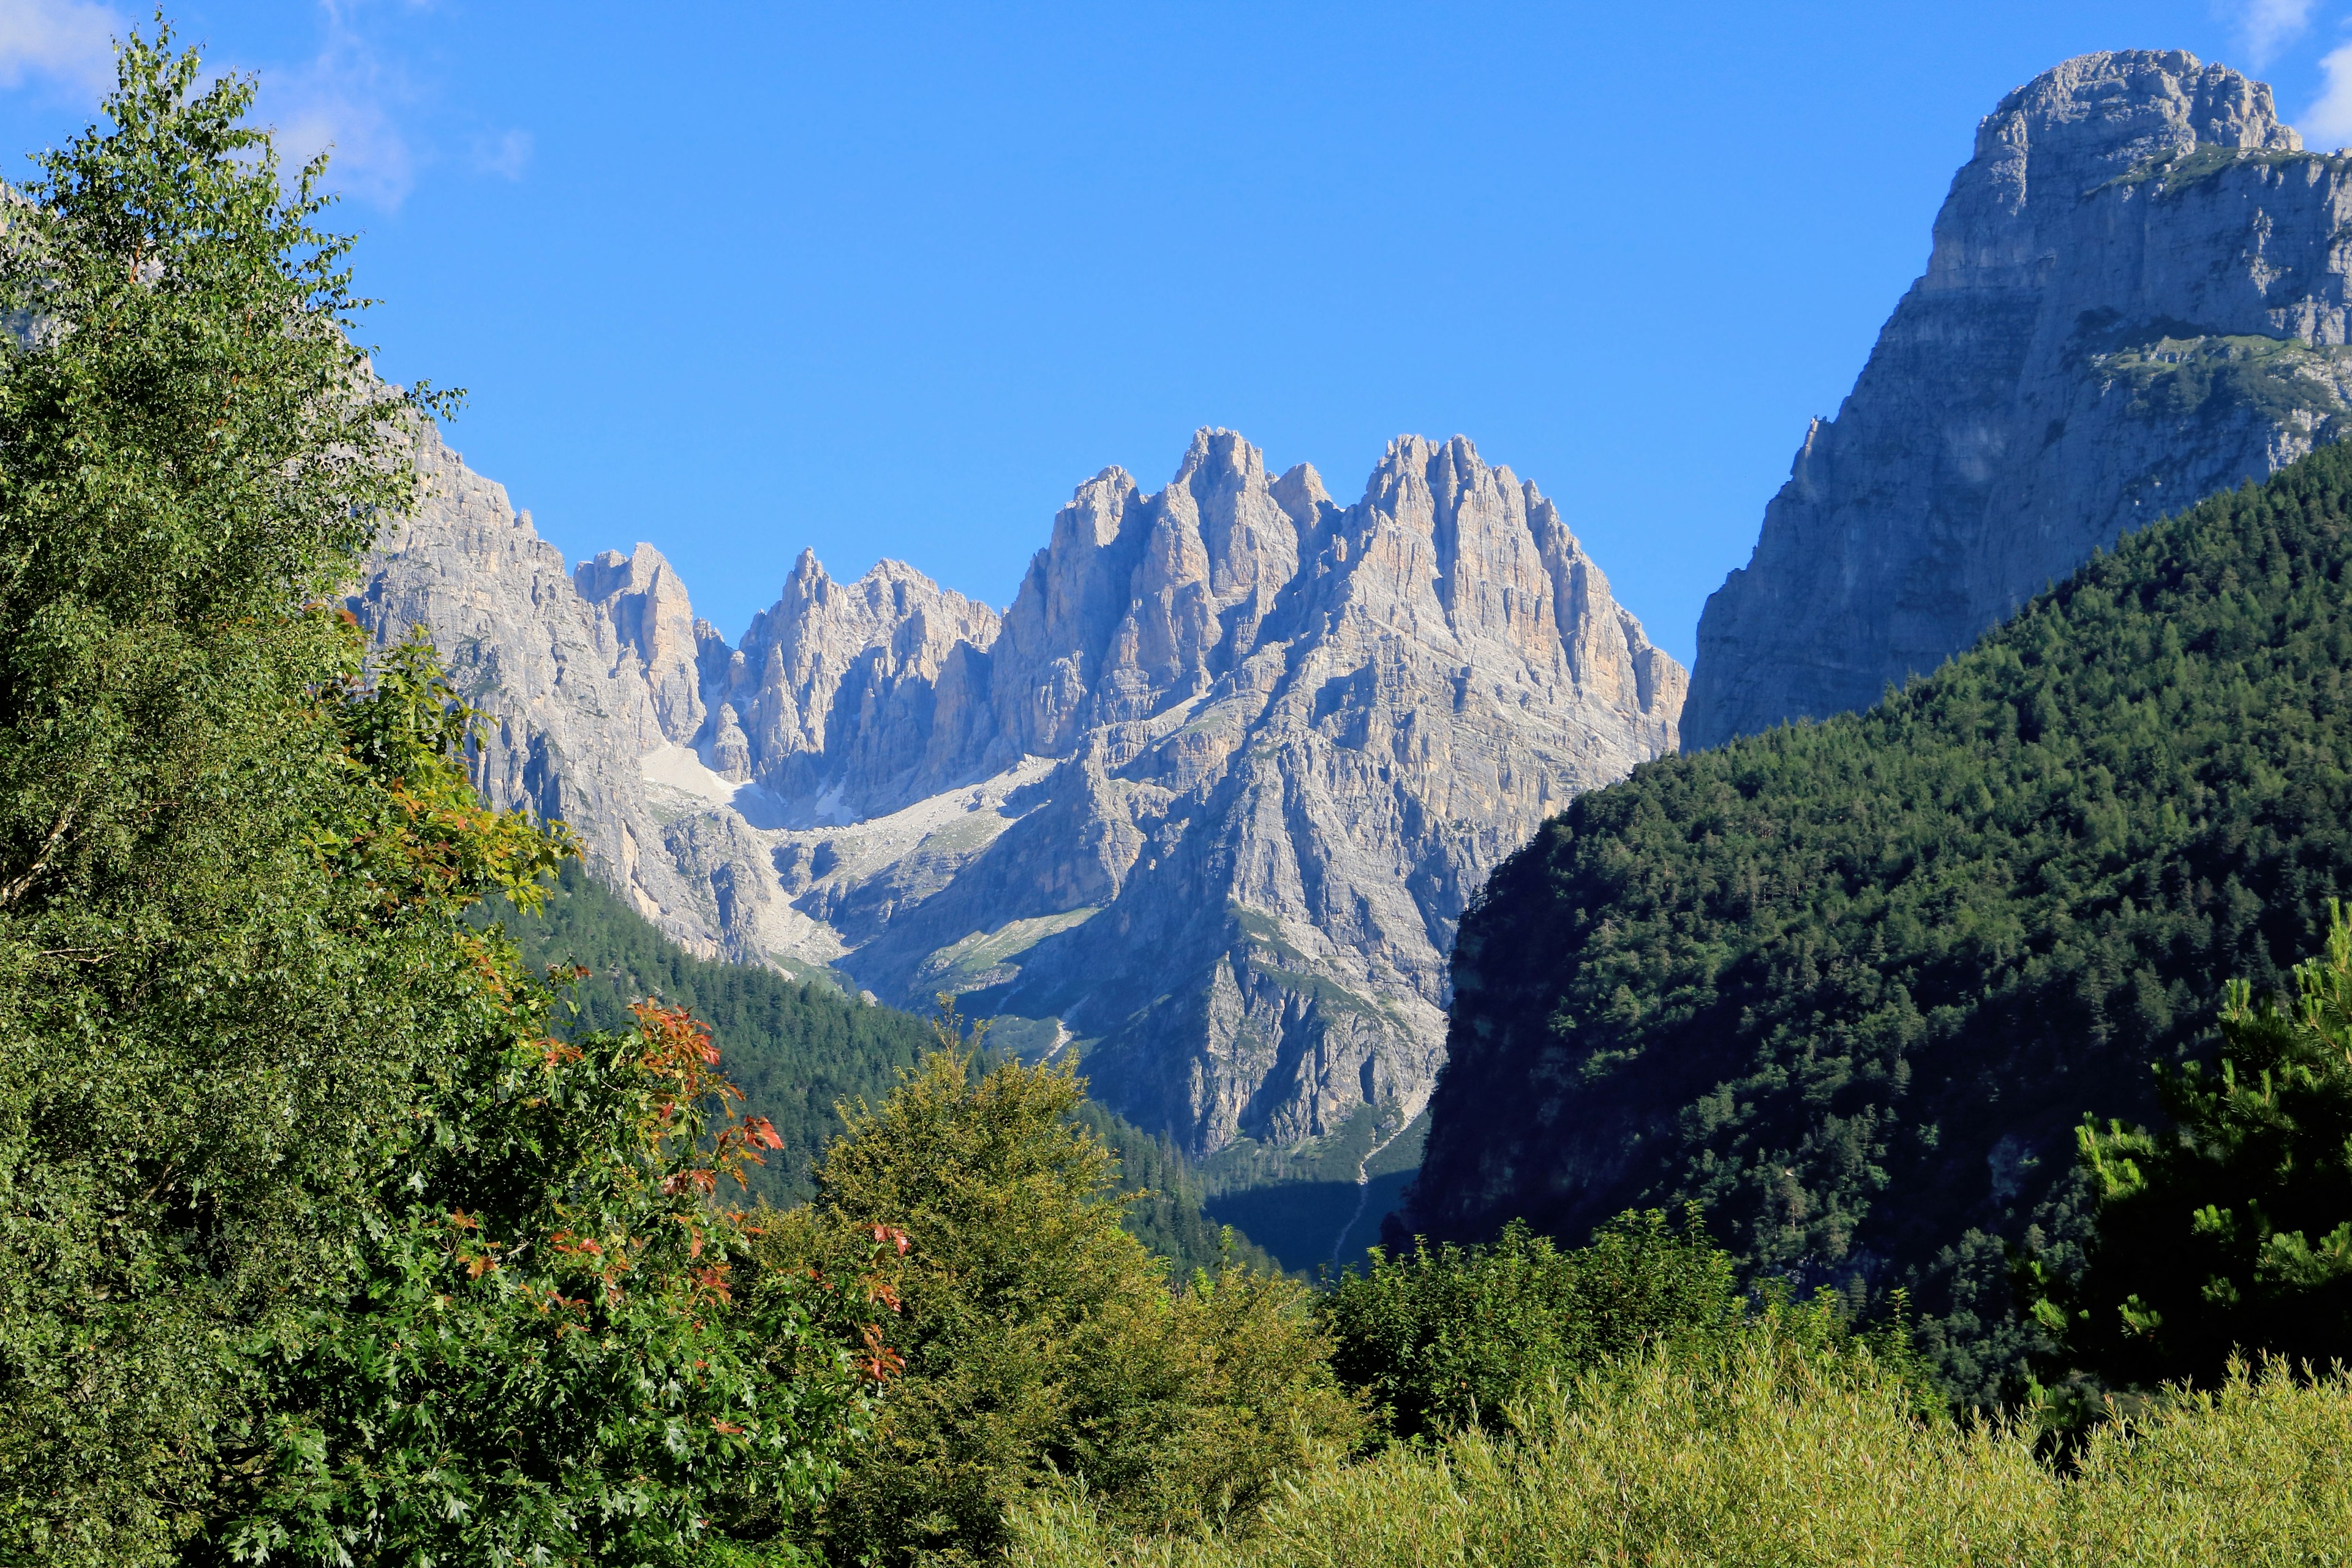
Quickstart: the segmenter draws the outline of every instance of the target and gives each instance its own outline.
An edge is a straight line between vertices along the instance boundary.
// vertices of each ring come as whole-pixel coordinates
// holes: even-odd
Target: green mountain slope
[[[2151,1064],[2200,1052],[2227,976],[2273,985],[2316,942],[2328,895],[2352,891],[2352,454],[2337,447],[2134,535],[1937,673],[1868,712],[1781,730],[1643,767],[1625,784],[1583,796],[1497,872],[1460,930],[1450,1043],[1423,1173],[1407,1217],[1433,1235],[1480,1235],[1517,1214],[1574,1239],[1622,1206],[1705,1199],[1715,1228],[1748,1263],[1872,1292],[1907,1283],[1956,1392],[1984,1396],[2023,1346],[2005,1281],[2000,1243],[2036,1225],[2060,1247],[2081,1226],[2072,1187],[2072,1129],[2084,1113],[2152,1116]]]
[[[784,1146],[751,1173],[756,1193],[782,1206],[804,1203],[814,1194],[810,1173],[826,1142],[840,1130],[837,1102],[879,1102],[934,1044],[929,1022],[898,1009],[864,1005],[821,983],[798,981],[770,969],[698,959],[675,943],[574,862],[567,865],[541,913],[528,916],[504,908],[498,916],[534,966],[571,961],[592,971],[572,991],[583,1024],[596,1028],[625,1027],[633,1001],[649,994],[688,1006],[710,1027],[726,1073],[746,1094],[747,1110],[771,1119]],[[1181,1268],[1213,1265],[1221,1245],[1218,1226],[1203,1215],[1202,1186],[1179,1151],[1090,1102],[1081,1118],[1118,1160],[1121,1190],[1149,1193],[1129,1210],[1128,1227],[1150,1247]],[[1236,1246],[1244,1259],[1263,1265],[1272,1261],[1243,1237]]]

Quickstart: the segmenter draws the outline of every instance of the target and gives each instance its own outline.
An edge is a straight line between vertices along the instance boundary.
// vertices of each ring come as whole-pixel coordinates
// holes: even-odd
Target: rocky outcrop
[[[937,703],[943,683],[953,696],[964,688],[946,672],[997,637],[997,616],[989,607],[946,590],[900,563],[884,561],[853,584],[835,584],[810,552],[803,552],[774,607],[758,616],[737,650],[706,649],[706,689],[734,703],[749,737],[753,772],[773,797],[820,816],[861,816],[934,791],[963,770],[961,754],[934,755],[929,738],[939,731]]]
[[[380,558],[361,607],[385,635],[398,612],[428,621],[499,721],[481,763],[495,790],[537,747],[594,787],[502,794],[586,820],[599,866],[707,948],[839,976],[845,985],[918,1006],[941,990],[1048,1049],[1076,1040],[1099,1095],[1204,1152],[1244,1140],[1295,1145],[1370,1113],[1399,1127],[1424,1103],[1444,1053],[1446,944],[1485,873],[1567,799],[1674,748],[1685,677],[1620,606],[1550,501],[1462,440],[1394,442],[1354,507],[1336,505],[1311,468],[1269,476],[1259,450],[1228,431],[1201,431],[1168,488],[1150,494],[1116,468],[1080,485],[1003,617],[893,562],[844,585],[806,555],[737,648],[693,621],[681,587],[650,546],[590,562],[571,581],[496,489],[461,471]]]
[[[2269,87],[2179,52],[2127,51],[2071,59],[2005,98],[1987,120],[1936,221],[1928,268],[1897,307],[1839,416],[1809,428],[1787,484],[1769,506],[1754,557],[1707,602],[1683,736],[1697,748],[1781,721],[1869,705],[1890,684],[1929,670],[2122,533],[2249,478],[2262,479],[2336,433],[2352,394],[2352,352],[2346,349],[2352,156],[2311,154],[2276,117]]]
[[[673,741],[688,742],[701,728],[705,714],[698,682],[698,629],[685,586],[665,559],[650,544],[639,543],[629,557],[609,551],[575,569],[572,581],[583,600],[604,612],[621,643],[637,656],[662,732]]]
[[[458,689],[485,717],[476,764],[477,782],[493,804],[569,822],[600,871],[644,913],[673,935],[706,955],[723,949],[723,926],[709,893],[679,870],[646,796],[637,759],[668,743],[658,690],[641,647],[625,636],[612,615],[613,602],[583,599],[560,552],[537,537],[529,514],[513,510],[502,487],[474,473],[427,428],[417,437],[417,459],[428,489],[426,502],[388,533],[351,606],[382,646],[422,626],[436,645]],[[651,551],[639,552],[649,561],[644,587],[675,579]],[[657,614],[632,616],[633,636],[662,624]]]

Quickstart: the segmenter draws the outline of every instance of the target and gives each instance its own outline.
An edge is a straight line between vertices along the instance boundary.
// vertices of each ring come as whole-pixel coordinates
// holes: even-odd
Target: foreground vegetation
[[[812,1534],[841,1563],[962,1562],[992,1555],[1002,1546],[1006,1512],[1057,1476],[1086,1476],[1105,1514],[1138,1528],[1195,1529],[1234,1510],[1244,1512],[1320,1451],[1350,1448],[1367,1430],[1360,1405],[1339,1387],[1303,1285],[1240,1266],[1197,1273],[1172,1292],[1164,1269],[1119,1223],[1129,1200],[1113,1191],[1108,1150],[1076,1120],[1084,1091],[1069,1068],[1001,1062],[982,1074],[945,1020],[942,1048],[878,1108],[859,1108],[820,1166],[815,1205],[766,1220],[759,1255],[770,1276],[835,1275],[860,1266],[877,1235],[894,1240],[879,1264],[892,1367],[887,1394],[836,1491],[814,1515]]]
[[[645,1005],[619,1029],[552,1037],[558,994],[467,913],[488,896],[529,907],[570,847],[562,831],[482,807],[460,763],[468,719],[416,643],[363,668],[359,627],[329,607],[383,519],[415,497],[405,433],[441,404],[375,381],[352,335],[359,308],[310,169],[286,172],[246,118],[251,82],[204,74],[167,37],[124,47],[106,124],[47,155],[0,236],[0,1561],[115,1567],[215,1562],[707,1562],[731,1537],[756,1546],[831,1482],[873,1392],[826,1323],[841,1291],[778,1279],[753,1303],[735,1296],[751,1236],[721,1189],[777,1138],[765,1121],[740,1120],[701,1028],[679,1011]]]
[[[1629,1562],[1654,1564],[2340,1564],[2352,1549],[2352,1381],[2298,1382],[2276,1368],[2095,1432],[2071,1471],[2046,1463],[2028,1429],[1920,1419],[1907,1382],[1857,1350],[1826,1354],[1768,1320],[1718,1354],[1692,1361],[1651,1353],[1513,1406],[1507,1439],[1473,1428],[1436,1449],[1397,1446],[1353,1466],[1328,1466],[1298,1479],[1242,1531],[1145,1538],[1119,1529],[1075,1485],[1048,1495],[1016,1516],[1009,1561],[1026,1568],[1424,1568]]]

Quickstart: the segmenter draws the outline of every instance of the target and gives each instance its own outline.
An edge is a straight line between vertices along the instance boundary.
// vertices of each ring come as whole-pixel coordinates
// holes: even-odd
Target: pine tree
[[[2162,1131],[2086,1120],[2079,1131],[2080,1155],[2095,1192],[2097,1228],[2079,1285],[2070,1291],[2030,1267],[2038,1318],[2062,1339],[2075,1365],[2141,1387],[2183,1378],[2211,1385],[2224,1377],[2230,1357],[2271,1354],[2315,1366],[2352,1360],[2352,919],[2335,902],[2324,953],[2294,968],[2294,995],[2287,1007],[2234,981],[2220,1016],[2222,1044],[2217,1070],[2158,1068],[2159,1095],[2175,1125]]]

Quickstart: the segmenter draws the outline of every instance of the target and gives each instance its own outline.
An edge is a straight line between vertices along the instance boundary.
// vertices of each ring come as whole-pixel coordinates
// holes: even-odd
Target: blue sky
[[[1687,660],[1703,600],[1745,558],[1810,416],[1836,410],[1885,315],[1926,260],[1930,220],[1980,118],[2003,92],[2065,57],[2096,47],[2182,47],[2263,75],[2314,144],[2352,143],[2352,0],[1971,0],[1970,4],[740,5],[469,0],[187,0],[172,13],[214,63],[260,73],[262,112],[300,152],[331,139],[384,370],[470,390],[451,440],[572,558],[650,539],[678,564],[701,611],[734,637],[807,545],[842,577],[890,555],[1002,606],[1075,483],[1114,462],[1157,489],[1200,424],[1239,428],[1278,467],[1307,459],[1349,500],[1391,436],[1463,434],[1551,494],[1655,640]],[[105,36],[143,11],[93,0],[0,0],[0,148],[14,154],[59,141],[89,117],[106,66]]]

